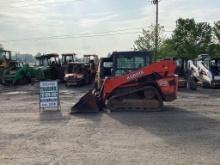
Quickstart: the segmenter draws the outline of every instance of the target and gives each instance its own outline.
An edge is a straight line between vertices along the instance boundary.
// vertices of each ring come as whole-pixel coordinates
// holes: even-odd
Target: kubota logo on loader
[[[128,75],[127,80],[133,80],[143,76],[144,74],[144,73],[141,69],[141,71],[136,72],[132,74],[130,74]]]

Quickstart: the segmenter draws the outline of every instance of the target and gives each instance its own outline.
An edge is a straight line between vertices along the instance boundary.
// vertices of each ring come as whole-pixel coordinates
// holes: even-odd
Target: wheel
[[[190,82],[189,86],[191,90],[197,90],[197,85],[195,81],[196,80],[191,79]]]
[[[27,77],[25,77],[21,79],[16,82],[15,81],[15,85],[24,85],[28,83],[29,81]]]
[[[203,81],[202,84],[203,89],[204,88],[208,88],[212,86],[207,82]]]
[[[81,81],[77,83],[76,86],[80,87],[81,86],[86,83],[84,82],[86,81],[83,82]]]
[[[89,84],[90,83],[90,79],[89,76],[86,76],[85,79],[85,85]]]
[[[215,85],[213,81],[212,81],[210,85],[210,88],[215,88]]]

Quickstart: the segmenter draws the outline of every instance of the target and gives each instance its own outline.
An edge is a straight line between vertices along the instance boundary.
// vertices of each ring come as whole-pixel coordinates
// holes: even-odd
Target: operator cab
[[[216,58],[218,59],[212,59],[210,63],[210,68],[211,72],[215,75],[213,76],[220,76],[220,58]]]
[[[97,73],[99,73],[96,75],[100,76],[101,79],[104,79],[106,77],[112,76],[112,64],[113,66],[112,62],[112,58],[101,58],[100,61]]]
[[[11,51],[2,50],[0,53],[0,59],[9,60],[13,59],[11,57]]]
[[[209,56],[211,55],[202,54],[204,55],[199,55],[196,61],[197,62],[198,74],[194,76],[200,81],[201,81],[202,85],[202,86],[207,87],[213,87],[220,86],[220,58]]]
[[[106,77],[116,76],[120,76],[126,74],[127,74],[132,71],[137,70],[146,66],[147,66],[152,63],[152,56],[151,52],[137,51],[129,51],[127,52],[114,52],[107,57],[105,58],[101,58],[100,61],[97,73],[96,78],[97,87],[99,88]]]
[[[2,68],[3,66],[3,68],[7,66],[8,61],[11,61],[11,51],[2,50],[0,53],[0,68]]]
[[[76,54],[74,53],[65,53],[67,54],[62,54],[62,65],[66,65],[71,62],[75,62],[76,60]]]
[[[83,55],[83,61],[84,63],[88,63],[88,64],[92,63],[96,66],[98,66],[99,60],[98,55],[92,54],[86,54],[88,55]]]
[[[44,55],[40,55],[35,57],[36,59],[36,66],[45,66],[45,67],[47,66],[60,65],[59,56],[58,54],[46,54]]]
[[[35,57],[36,63],[35,61],[35,66],[44,66],[44,57],[41,55],[39,55]]]
[[[16,52],[9,51],[5,50],[2,50],[0,53],[0,68],[6,68],[10,66],[16,67],[18,64],[18,62],[16,60],[17,55]]]
[[[48,65],[51,66],[60,65],[59,56],[58,54],[52,53],[50,54],[48,54],[44,55],[44,56],[46,60]]]
[[[85,64],[83,63],[76,62],[72,62],[71,64],[70,62],[67,68],[66,74],[76,73],[77,74],[82,74],[83,71],[85,67]]]
[[[147,66],[151,63],[152,63],[151,53],[149,52],[115,52],[112,54],[113,60],[113,75],[116,76],[120,76],[131,72],[132,71],[136,70],[143,67]]]
[[[147,66],[152,63],[152,57],[151,52],[143,52],[135,51],[131,51],[129,52],[114,52],[107,58],[102,58],[100,64],[101,64],[100,68],[102,68],[102,78],[110,76],[120,76],[126,74],[143,67]]]
[[[220,76],[220,58],[214,58],[208,57],[204,59],[203,63],[205,67],[209,70],[210,70],[210,71],[213,75],[214,76]]]
[[[176,74],[181,77],[186,77],[186,75],[189,69],[188,63],[189,59],[185,58],[182,58],[178,59],[174,59],[176,62],[176,66],[177,64],[176,69]]]

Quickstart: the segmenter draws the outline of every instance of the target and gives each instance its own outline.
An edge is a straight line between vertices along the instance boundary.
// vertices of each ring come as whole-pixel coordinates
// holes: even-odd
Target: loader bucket
[[[96,96],[92,93],[92,90],[91,90],[83,96],[71,109],[71,114],[80,113],[86,113],[99,112],[100,108],[99,107],[99,101],[98,101]]]

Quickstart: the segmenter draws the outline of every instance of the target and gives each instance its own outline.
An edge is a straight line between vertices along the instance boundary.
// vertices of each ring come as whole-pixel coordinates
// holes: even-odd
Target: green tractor
[[[28,64],[26,64],[24,65],[16,61],[16,57],[12,55],[12,52],[10,51],[2,50],[0,53],[0,83],[6,85],[24,84],[30,82],[31,78],[31,70]]]
[[[59,76],[61,68],[59,57],[59,55],[57,54],[46,54],[44,55],[36,56],[36,64],[32,69],[32,74],[34,78],[34,79],[42,81],[43,80],[54,80],[59,79],[60,76]]]

